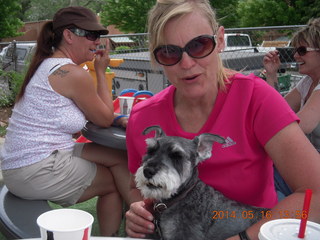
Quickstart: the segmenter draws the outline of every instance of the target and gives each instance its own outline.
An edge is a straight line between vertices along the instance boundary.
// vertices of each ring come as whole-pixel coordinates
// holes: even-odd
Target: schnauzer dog
[[[148,238],[160,238],[166,240],[203,240],[207,239],[224,240],[229,237],[238,234],[259,220],[267,209],[250,206],[236,202],[227,198],[221,193],[207,185],[198,178],[198,172],[197,165],[202,161],[211,157],[212,146],[214,142],[225,143],[224,138],[217,135],[206,133],[200,135],[191,140],[174,136],[167,136],[159,126],[152,126],[145,129],[142,133],[145,135],[155,130],[155,138],[147,138],[147,152],[140,167],[137,171],[135,178],[137,187],[141,192],[144,198],[152,201],[153,205],[153,211],[155,218],[156,232]]]

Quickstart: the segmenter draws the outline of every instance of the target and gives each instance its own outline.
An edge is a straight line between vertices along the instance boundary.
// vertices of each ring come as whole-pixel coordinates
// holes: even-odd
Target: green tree
[[[101,22],[105,25],[114,25],[123,32],[127,33],[131,32],[138,33],[144,33],[147,29],[146,25],[147,19],[147,14],[151,7],[155,4],[156,0],[105,0],[103,7],[103,11],[101,15]]]
[[[300,18],[299,24],[303,24],[307,23],[309,19],[319,17],[320,15],[320,0],[294,0],[296,1],[292,1],[292,4],[298,13]]]
[[[240,26],[243,27],[271,26],[284,25],[288,25],[297,24],[298,15],[293,7],[289,5],[283,0],[245,0],[239,2],[238,6],[237,11],[239,18]]]
[[[224,26],[225,28],[234,27],[238,27],[237,7],[238,1],[239,0],[219,0],[221,1],[214,0],[210,0],[211,5],[215,10],[217,19],[220,25]]]
[[[19,0],[21,7],[21,11],[19,13],[19,19],[23,21],[27,20],[25,18],[25,14],[27,10],[31,7],[31,0]]]
[[[320,0],[240,0],[237,9],[237,13],[239,18],[240,26],[241,27],[273,26],[290,25],[297,25],[304,24],[311,18],[318,17],[320,14]]]
[[[69,6],[81,6],[89,8],[92,10],[96,13],[102,12],[101,11],[101,7],[105,2],[105,0],[67,0],[69,1],[63,0],[57,0],[48,2],[47,0],[20,0],[20,1],[25,3],[25,11],[23,19],[25,21],[34,21],[52,19],[55,13],[56,12],[61,8]],[[48,4],[50,4],[50,7],[48,7]]]
[[[18,17],[21,10],[20,3],[19,5],[19,0],[12,0],[10,1],[0,0],[0,7],[1,11],[0,18],[0,40],[3,38],[17,36],[19,35],[18,30],[23,24],[23,23]]]
[[[137,33],[142,32],[146,32],[147,14],[151,7],[155,4],[156,0],[105,0],[105,3],[103,7],[103,13],[101,14],[102,22],[106,25],[115,25],[119,29],[124,32],[133,32]],[[226,27],[235,27],[237,23],[236,8],[238,0],[210,0],[211,5],[212,5],[216,12],[218,20],[220,24]]]

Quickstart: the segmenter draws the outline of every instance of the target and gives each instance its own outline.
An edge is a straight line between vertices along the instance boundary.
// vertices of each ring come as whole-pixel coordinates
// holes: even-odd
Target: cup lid
[[[259,239],[262,240],[299,240],[298,236],[300,225],[300,220],[298,219],[276,219],[278,220],[273,220],[266,223],[261,226],[259,234]],[[320,239],[320,224],[315,223],[308,220],[304,240],[309,240]]]

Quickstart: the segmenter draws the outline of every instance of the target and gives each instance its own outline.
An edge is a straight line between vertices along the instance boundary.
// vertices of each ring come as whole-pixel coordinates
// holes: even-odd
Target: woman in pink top
[[[224,48],[224,28],[217,24],[214,13],[208,0],[159,0],[149,14],[149,45],[152,61],[162,65],[165,73],[172,85],[150,99],[138,104],[131,113],[127,130],[127,143],[129,160],[129,169],[134,175],[146,150],[145,139],[153,135],[142,136],[142,130],[152,125],[160,125],[167,135],[179,136],[191,139],[199,134],[208,132],[223,136],[226,140],[225,144],[215,144],[212,151],[214,155],[199,166],[199,176],[204,182],[220,191],[228,197],[243,203],[263,207],[272,208],[272,218],[280,218],[280,211],[294,211],[302,206],[305,191],[308,187],[314,191],[314,201],[311,205],[310,220],[320,222],[319,194],[320,186],[320,156],[304,135],[297,123],[298,119],[282,97],[264,81],[252,75],[246,76],[223,67],[219,54]],[[142,238],[154,230],[153,218],[135,185],[132,176],[131,187],[131,197],[136,200],[126,214],[126,230],[129,236]],[[278,203],[273,180],[273,163],[293,190],[293,194]],[[263,219],[246,230],[249,239],[257,239],[260,226],[269,219]],[[228,240],[240,240],[240,235],[231,236]]]

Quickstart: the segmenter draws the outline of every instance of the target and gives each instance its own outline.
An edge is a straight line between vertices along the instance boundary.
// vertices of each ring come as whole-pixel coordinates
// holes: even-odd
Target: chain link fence
[[[280,55],[281,65],[279,72],[280,90],[284,93],[294,86],[301,77],[298,72],[297,66],[293,57],[293,49],[290,45],[290,39],[292,34],[303,25],[296,25],[292,26],[259,27],[253,28],[233,28],[225,29],[226,35],[230,36],[230,41],[226,38],[226,50],[220,54],[225,66],[246,74],[253,73],[263,77],[263,57],[269,51],[277,49]],[[129,88],[133,88],[139,90],[148,90],[156,93],[160,91],[169,84],[160,66],[152,66],[150,62],[150,57],[148,49],[148,36],[145,32],[139,34],[107,35],[101,37],[101,48],[105,48],[105,43],[107,38],[111,40],[111,58],[117,58],[124,59],[124,62],[119,66],[110,69],[116,74],[113,80],[113,91],[116,96],[123,90]],[[21,53],[26,53],[20,47],[22,43],[16,42],[10,44],[14,46],[15,51],[9,50],[5,48],[9,43],[0,43],[0,49],[4,48],[0,55],[3,69],[17,69],[20,71],[19,65],[25,65],[27,61]]]

